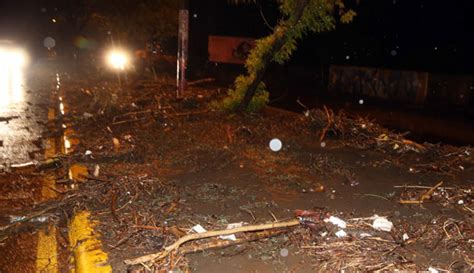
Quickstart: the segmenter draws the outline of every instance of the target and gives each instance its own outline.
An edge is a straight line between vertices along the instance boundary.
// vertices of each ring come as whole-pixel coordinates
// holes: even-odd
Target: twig
[[[424,201],[425,199],[429,199],[434,191],[443,184],[443,181],[440,181],[440,182],[430,189],[425,193],[421,196],[420,201]]]
[[[401,204],[422,204],[424,201],[425,200],[429,199],[435,190],[440,187],[443,183],[443,181],[441,181],[434,186],[432,187],[421,196],[419,200],[404,200],[402,199],[398,202]]]
[[[427,186],[410,185],[398,185],[396,186],[392,186],[395,188],[411,188],[426,189],[430,189],[433,187]],[[441,189],[450,190],[455,189],[454,187],[438,187]]]
[[[156,253],[145,255],[134,259],[130,259],[123,261],[128,265],[132,265],[151,262],[162,259],[168,256],[171,252],[176,250],[183,244],[189,241],[218,236],[223,235],[229,235],[237,233],[244,232],[258,231],[279,228],[296,226],[300,224],[299,220],[295,219],[288,221],[284,222],[264,224],[258,225],[245,226],[233,229],[210,231],[202,233],[190,234],[182,237],[170,246],[164,248],[164,250]]]
[[[330,128],[333,123],[333,117],[332,119],[333,114],[331,110],[330,112],[327,107],[324,105],[323,107],[327,116],[327,124],[323,130],[320,137],[319,141],[322,142],[324,139],[327,132]]]
[[[251,210],[247,209],[242,209],[241,207],[241,210],[247,212],[252,218],[254,223],[256,220],[256,216],[255,218],[254,214]]]
[[[386,200],[388,201],[389,199],[383,196],[374,194],[364,194],[364,196],[374,197]]]
[[[234,241],[226,240],[220,240],[214,241],[196,246],[197,245],[192,245],[181,248],[179,252],[183,254],[194,253],[212,249],[223,248],[234,245],[240,244],[246,242],[250,242],[279,235],[287,232],[283,230],[268,230],[266,231],[257,232],[254,234],[250,234],[244,238],[239,238]]]

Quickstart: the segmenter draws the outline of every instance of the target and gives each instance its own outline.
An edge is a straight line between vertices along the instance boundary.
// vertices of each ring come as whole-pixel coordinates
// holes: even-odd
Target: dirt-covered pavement
[[[362,271],[385,270],[430,270],[471,271],[474,265],[473,200],[474,165],[472,148],[412,142],[365,119],[333,112],[329,109],[312,110],[299,114],[268,108],[260,113],[241,115],[220,112],[209,108],[209,102],[224,96],[224,88],[215,86],[190,86],[182,99],[175,98],[174,80],[168,78],[130,83],[120,87],[112,82],[64,78],[58,95],[63,103],[64,113],[56,132],[67,139],[66,148],[51,161],[37,164],[30,170],[11,170],[0,177],[6,181],[20,172],[38,173],[54,169],[56,196],[45,203],[21,211],[26,215],[40,212],[47,206],[48,221],[52,221],[66,235],[73,215],[79,211],[88,211],[95,222],[95,231],[100,234],[101,245],[114,272],[168,272],[308,272],[345,270]],[[26,221],[13,226],[5,221],[7,241],[17,237],[26,224],[30,230],[46,225]],[[189,235],[201,232],[223,230],[228,228],[244,229],[230,237],[213,236],[201,239]],[[280,140],[283,148],[273,152],[268,145],[272,139]],[[134,259],[152,253],[160,254],[139,264]],[[257,227],[270,222],[287,226],[278,228]],[[70,242],[67,236],[59,236],[66,247]],[[172,244],[180,239],[192,238],[180,245]],[[18,213],[12,206],[4,215]],[[71,176],[71,168],[83,170]]]

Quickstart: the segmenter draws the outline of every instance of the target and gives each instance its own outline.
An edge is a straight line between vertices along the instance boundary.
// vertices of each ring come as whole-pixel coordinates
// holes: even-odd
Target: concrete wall
[[[470,107],[474,100],[474,75],[453,75],[435,74],[424,72],[383,69],[378,68],[362,67],[331,65],[329,71],[329,80],[328,87],[329,91],[338,94],[348,94],[356,96],[364,96],[411,103],[414,104],[434,104],[457,105]]]
[[[452,75],[434,74],[430,74],[428,88],[427,103],[441,104],[458,105],[467,105],[474,100],[474,75]]]
[[[382,69],[378,68],[345,66],[331,65],[329,71],[329,84],[328,88],[330,92],[342,94],[348,94],[356,96],[374,97],[378,98],[422,104],[427,96],[428,78],[428,73],[424,72]]]

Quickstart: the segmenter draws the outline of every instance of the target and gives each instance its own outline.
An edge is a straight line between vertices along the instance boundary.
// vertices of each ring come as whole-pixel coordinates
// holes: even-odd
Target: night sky
[[[301,43],[291,64],[309,66],[333,63],[383,67],[449,73],[474,73],[474,52],[473,25],[474,0],[434,1],[404,0],[360,0],[358,5],[352,6],[358,15],[350,25],[338,25],[336,30],[329,33],[308,35]],[[259,0],[257,5],[252,4],[241,6],[229,5],[225,1],[215,0],[207,0],[191,6],[192,11],[198,16],[192,19],[191,30],[199,34],[194,33],[196,40],[200,36],[205,36],[206,30],[209,34],[258,37],[268,34],[270,30],[265,23],[262,13],[271,26],[275,25],[278,15],[277,6],[274,1]]]
[[[306,66],[319,66],[333,63],[418,70],[448,73],[474,73],[474,49],[473,27],[474,1],[468,0],[434,1],[408,0],[360,0],[358,4],[351,5],[358,15],[350,25],[338,25],[334,32],[310,35],[300,42],[299,48],[290,64]],[[272,0],[258,0],[257,4],[233,5],[224,0],[191,0],[191,22],[190,53],[205,60],[207,53],[207,35],[216,35],[243,36],[259,38],[271,31],[264,21],[263,15],[271,26],[275,25],[279,16],[277,4]],[[17,36],[21,39],[26,39],[46,37],[53,27],[50,21],[51,9],[46,12],[41,10],[41,1],[25,0],[0,0],[0,39]],[[32,46],[41,46],[37,39]],[[353,1],[346,1],[349,5]]]

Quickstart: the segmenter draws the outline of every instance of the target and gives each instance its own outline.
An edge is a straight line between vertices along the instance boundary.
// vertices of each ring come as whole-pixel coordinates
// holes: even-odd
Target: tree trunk
[[[310,0],[299,0],[294,12],[295,16],[293,22],[288,27],[287,25],[281,35],[274,40],[270,50],[264,54],[261,61],[262,63],[261,69],[257,71],[255,76],[245,92],[244,98],[242,100],[236,112],[244,112],[248,106],[255,94],[259,85],[262,80],[265,73],[275,54],[282,49],[286,41],[287,35],[287,31],[293,27],[294,25],[298,23],[304,12],[304,11]]]

